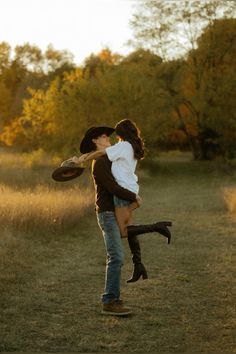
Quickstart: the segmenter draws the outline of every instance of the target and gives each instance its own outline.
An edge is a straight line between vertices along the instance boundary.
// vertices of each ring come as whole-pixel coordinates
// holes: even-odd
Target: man
[[[98,224],[102,231],[107,255],[107,259],[105,281],[105,288],[102,297],[102,314],[119,315],[128,315],[131,313],[130,309],[126,308],[120,299],[120,284],[121,268],[124,262],[124,254],[122,242],[119,229],[114,212],[113,195],[132,201],[136,201],[136,195],[133,193],[119,186],[114,179],[111,172],[111,164],[106,155],[93,161],[92,166],[92,173],[94,182],[96,197],[96,208]],[[80,148],[80,152],[89,152],[111,146],[109,137],[114,130],[113,128],[105,127],[96,127],[88,130],[85,135],[81,143]]]
[[[128,200],[132,202],[139,201],[138,196],[118,185],[111,172],[111,163],[106,154],[93,161],[92,166],[92,172],[96,195],[96,208],[98,224],[102,231],[107,255],[107,259],[104,294],[102,296],[102,313],[112,315],[127,315],[131,313],[129,309],[125,307],[120,299],[120,282],[121,270],[124,260],[124,255],[122,241],[120,235],[120,231],[116,220],[114,208],[113,197],[115,195],[120,198]],[[145,273],[141,273],[144,279],[148,277],[145,269],[141,262],[141,255],[139,242],[137,238],[138,234],[157,231],[168,238],[168,243],[170,238],[170,233],[165,223],[157,223],[149,225],[133,225],[128,227],[128,238],[129,244],[133,257],[134,269],[133,276],[127,282],[137,281],[140,276],[140,269],[145,270]],[[104,127],[93,127],[88,130],[81,142],[80,147],[81,153],[87,153],[98,150],[102,150],[111,145],[109,137],[114,131],[114,128]],[[76,163],[76,157],[72,159]]]

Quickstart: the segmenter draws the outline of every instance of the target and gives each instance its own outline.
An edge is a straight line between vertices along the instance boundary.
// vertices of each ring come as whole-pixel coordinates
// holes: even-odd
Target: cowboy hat
[[[74,162],[67,160],[63,162],[62,162],[61,166],[54,170],[52,174],[52,178],[56,181],[62,182],[71,180],[81,175],[83,172],[85,168],[77,166]]]
[[[108,136],[110,136],[115,130],[114,128],[103,126],[99,126],[101,127],[92,127],[89,129],[88,129],[83,138],[80,145],[80,152],[84,154],[84,153],[88,153],[94,150],[94,145],[92,141],[92,139],[94,139],[98,137],[103,134],[105,134]]]

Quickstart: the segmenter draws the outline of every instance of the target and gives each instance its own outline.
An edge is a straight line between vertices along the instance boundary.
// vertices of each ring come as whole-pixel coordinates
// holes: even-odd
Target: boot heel
[[[142,276],[143,280],[148,279],[148,276],[146,271],[145,269],[142,273]]]
[[[147,272],[144,266],[142,265],[144,264],[137,264],[134,266],[134,270],[131,278],[127,280],[127,283],[130,283],[138,281],[140,279],[141,275],[143,279],[147,279],[148,277]]]
[[[168,239],[168,244],[170,244],[171,238],[171,234],[167,237]]]

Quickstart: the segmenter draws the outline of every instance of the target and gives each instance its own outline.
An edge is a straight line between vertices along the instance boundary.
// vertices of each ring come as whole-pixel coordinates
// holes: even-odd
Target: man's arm
[[[112,174],[111,169],[111,164],[107,156],[106,156],[97,160],[95,164],[93,172],[94,176],[99,183],[111,194],[116,196],[119,198],[127,200],[133,202],[137,200],[137,198],[136,194],[122,187],[117,183]]]

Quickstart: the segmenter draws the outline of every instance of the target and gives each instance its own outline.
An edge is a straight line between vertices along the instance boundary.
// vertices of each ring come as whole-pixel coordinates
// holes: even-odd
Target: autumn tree
[[[152,123],[161,121],[153,117],[161,116],[158,112],[155,97],[156,87],[155,74],[156,68],[161,64],[161,58],[146,51],[139,51],[121,60],[109,53],[102,51],[98,55],[96,71],[91,71],[91,61],[87,61],[84,68],[73,70],[64,74],[63,78],[54,79],[47,90],[30,90],[31,97],[24,101],[23,113],[21,117],[15,119],[10,126],[5,128],[3,139],[9,144],[19,145],[25,135],[25,149],[32,148],[39,146],[47,150],[64,153],[66,150],[72,152],[78,150],[79,142],[88,126],[104,124],[114,126],[117,121],[124,118],[134,119],[141,127],[146,136],[156,137],[157,133],[150,134],[153,128]],[[158,131],[162,134],[164,129]],[[48,137],[50,132],[50,140]]]
[[[230,157],[236,149],[236,103],[235,99],[236,95],[236,76],[235,72],[236,66],[236,19],[216,20],[212,25],[208,27],[198,40],[198,48],[194,51],[189,53],[187,62],[188,64],[185,76],[191,84],[192,90],[185,89],[185,96],[188,103],[189,111],[194,118],[199,132],[197,139],[202,158],[210,158],[218,154]]]
[[[216,105],[217,112],[209,125],[209,117],[212,110],[211,106],[213,89],[211,91],[211,99],[206,99],[209,95],[209,88],[213,85],[220,84],[218,72],[222,70],[219,61],[213,56],[225,57],[225,50],[233,59],[234,55],[234,43],[232,39],[235,35],[232,21],[227,30],[222,26],[220,33],[217,29],[219,18],[223,18],[227,22],[229,18],[235,17],[236,11],[236,3],[232,1],[211,0],[199,1],[183,1],[179,2],[173,1],[145,0],[137,4],[137,10],[133,17],[131,24],[134,30],[134,41],[136,45],[150,48],[161,55],[165,62],[159,76],[164,78],[159,96],[161,95],[164,103],[163,108],[174,107],[172,116],[178,129],[186,135],[195,159],[204,159],[213,157],[214,153],[225,154],[229,150],[216,145],[227,139],[220,139],[222,125],[227,126],[219,117],[219,112],[224,112]],[[170,57],[185,55],[181,68],[175,60],[171,62]],[[228,67],[227,71],[232,71],[232,62],[223,65]],[[225,120],[231,121],[232,127],[232,118],[224,114]],[[229,94],[233,89],[233,84],[228,86]],[[205,40],[205,52],[202,45]],[[202,32],[202,38],[198,38]],[[214,123],[218,128],[214,129]],[[231,150],[235,148],[231,145]],[[227,42],[227,48],[224,47]],[[172,71],[174,66],[176,70]],[[216,101],[219,102],[219,96]]]
[[[37,47],[28,43],[14,48],[12,59],[11,56],[12,49],[6,42],[0,43],[0,91],[1,95],[0,100],[0,128],[2,132],[0,139],[6,143],[12,143],[14,134],[23,136],[19,141],[23,142],[25,137],[25,145],[30,145],[30,143],[24,134],[24,132],[21,128],[21,124],[19,118],[22,114],[24,100],[30,99],[33,90],[40,90],[45,91],[56,77],[63,78],[64,72],[72,70],[74,67],[72,60],[72,55],[67,51],[57,51],[50,45],[44,53]]]
[[[208,25],[211,25],[216,19],[225,18],[232,18],[236,17],[236,2],[232,0],[225,1],[223,0],[191,0],[175,1],[169,0],[165,1],[159,0],[142,0],[135,3],[135,10],[130,23],[133,33],[133,40],[129,41],[134,47],[150,49],[155,53],[159,55],[165,60],[175,59],[188,53],[189,51],[197,48],[197,39]]]
[[[110,49],[108,48],[104,48],[100,53],[96,54],[92,54],[86,58],[85,57],[85,62],[83,68],[83,74],[84,78],[95,78],[99,75],[112,68],[120,63],[122,59],[122,56],[116,53],[112,53]]]

